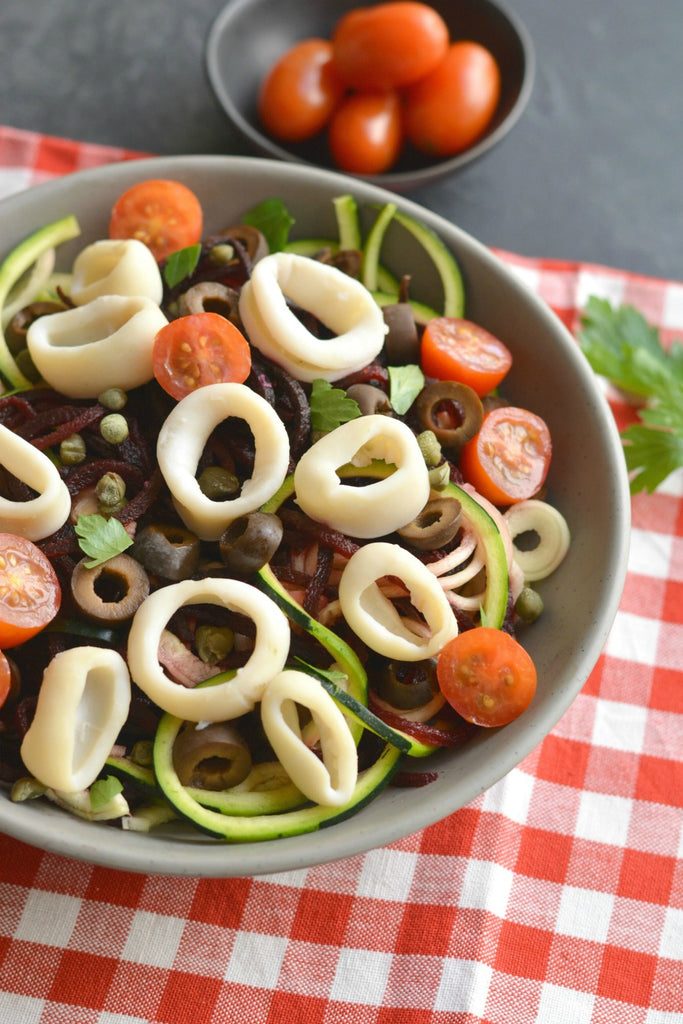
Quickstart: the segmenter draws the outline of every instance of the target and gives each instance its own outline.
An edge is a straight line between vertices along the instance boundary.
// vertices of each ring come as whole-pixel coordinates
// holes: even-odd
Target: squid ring
[[[337,380],[371,362],[382,348],[387,328],[381,311],[370,292],[358,281],[334,267],[298,254],[278,252],[266,256],[255,265],[251,277],[242,287],[239,304],[240,314],[251,343],[272,360],[283,366],[297,379],[309,382],[317,378]],[[287,303],[288,298],[323,322],[335,336],[329,340],[314,336],[295,315]]]
[[[552,573],[562,562],[570,546],[571,538],[568,524],[562,515],[555,507],[537,499],[529,499],[517,503],[509,508],[503,515],[508,526],[514,547],[514,559],[523,573],[525,581],[531,582],[539,581]],[[523,533],[537,534],[538,542],[535,547],[525,550],[513,542]]]
[[[427,503],[430,491],[428,471],[415,436],[408,426],[399,420],[377,414],[357,418],[342,425],[324,436],[303,454],[295,468],[294,481],[297,503],[307,515],[353,537],[370,538],[387,535],[411,522]],[[396,470],[384,478],[362,487],[343,484],[337,473],[338,468],[349,463],[359,467],[367,466],[376,459],[395,465]]]
[[[261,704],[261,717],[264,730],[277,757],[292,781],[309,799],[323,806],[342,807],[351,798],[357,779],[358,768],[356,747],[344,715],[331,697],[316,679],[298,670],[286,670],[274,677],[265,688]],[[322,760],[303,742],[296,704],[309,710],[319,731]]]
[[[76,647],[57,654],[45,669],[33,720],[22,741],[21,756],[26,768],[43,784],[60,792],[73,793],[85,789],[97,778],[128,715],[131,694],[129,673],[124,659],[116,651],[95,647]]]
[[[199,388],[180,400],[167,417],[159,432],[157,444],[157,457],[161,472],[172,494],[175,506],[185,525],[203,540],[217,540],[232,521],[257,509],[275,493],[285,479],[289,463],[289,439],[283,422],[267,402],[244,384],[218,383]],[[253,433],[256,451],[252,477],[244,482],[238,498],[217,502],[203,493],[196,478],[196,469],[208,437],[217,425],[230,416],[242,417]]]
[[[187,580],[157,589],[140,605],[132,621],[128,642],[128,663],[132,678],[154,703],[171,714],[189,721],[223,721],[236,718],[250,711],[261,697],[267,682],[282,670],[289,651],[290,632],[287,618],[274,602],[255,587],[235,579],[207,577],[201,580]],[[166,675],[158,659],[159,642],[169,619],[181,607],[188,604],[215,604],[249,617],[256,624],[256,636],[254,649],[247,661],[231,678],[212,685],[190,688],[175,682]]]
[[[150,249],[138,239],[101,239],[89,245],[79,253],[74,262],[70,293],[72,300],[77,306],[81,306],[102,295],[144,296],[160,306],[163,295],[163,282],[158,265]]]
[[[435,656],[445,644],[458,633],[457,621],[438,580],[417,557],[398,545],[384,542],[374,542],[359,548],[351,557],[343,570],[339,584],[339,599],[343,615],[351,629],[373,650],[393,660],[416,661]],[[386,575],[399,578],[407,587],[413,605],[424,618],[429,632],[427,636],[421,636],[406,626],[393,603],[380,590],[377,581]]]
[[[71,498],[67,487],[54,464],[41,450],[3,425],[0,425],[0,462],[7,470],[34,490],[38,492],[38,496],[26,501],[16,501],[0,496],[0,531],[20,535],[32,541],[44,539],[54,533],[66,522],[71,510]]]

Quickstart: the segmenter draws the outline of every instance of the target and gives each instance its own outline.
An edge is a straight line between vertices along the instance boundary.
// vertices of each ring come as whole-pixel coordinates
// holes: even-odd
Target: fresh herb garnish
[[[194,271],[198,263],[201,252],[201,244],[197,243],[172,253],[168,257],[165,264],[163,274],[166,285],[172,289]]]
[[[85,563],[87,568],[94,568],[127,549],[134,542],[119,520],[113,517],[107,519],[98,514],[79,516],[75,525],[75,531],[79,539],[79,545],[84,554],[91,559]]]
[[[333,387],[331,383],[323,379],[315,379],[312,383],[312,389],[309,402],[311,413],[311,427],[313,431],[327,433],[335,429],[342,424],[360,416],[361,412],[357,402],[348,396],[343,389]]]
[[[663,347],[659,333],[633,306],[624,305],[614,309],[607,300],[591,297],[587,302],[578,337],[581,347],[593,370],[616,387],[641,399],[643,403],[636,411],[640,422],[627,427],[621,434],[632,495],[643,490],[651,493],[675,470],[683,465],[683,344],[675,340],[668,351]]]
[[[421,369],[416,363],[402,366],[388,366],[390,389],[389,399],[392,407],[397,414],[402,415],[406,413],[424,387],[425,379]]]
[[[93,812],[97,812],[101,810],[116,796],[122,791],[122,784],[119,779],[113,776],[106,776],[108,777],[98,779],[91,785],[89,789],[91,808]]]
[[[282,200],[275,198],[271,198],[256,205],[242,217],[242,221],[261,231],[267,242],[271,253],[282,251],[287,244],[290,229],[295,222]]]

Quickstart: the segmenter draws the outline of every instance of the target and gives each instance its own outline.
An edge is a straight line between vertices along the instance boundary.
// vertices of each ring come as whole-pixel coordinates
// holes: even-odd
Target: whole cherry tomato
[[[363,92],[349,95],[335,111],[329,125],[328,138],[331,155],[338,167],[350,173],[369,175],[379,174],[390,168],[399,156],[403,140],[401,105],[397,94],[393,92]]]
[[[452,44],[444,58],[435,69],[407,89],[405,93],[405,129],[407,137],[418,149],[435,157],[446,157],[457,154],[473,145],[483,134],[493,118],[500,97],[501,77],[499,67],[491,52],[476,42],[460,41]]]
[[[135,184],[123,193],[115,203],[110,218],[109,234],[112,239],[138,238],[149,247],[157,260],[165,259],[171,253],[198,243],[202,235],[203,216],[200,202],[193,192],[181,182],[162,179],[150,179]]]
[[[324,39],[309,38],[293,46],[274,65],[262,83],[258,99],[258,111],[261,122],[268,133],[282,141],[297,142],[310,138],[324,128],[344,92],[344,86],[332,65],[332,43]]]
[[[352,10],[339,20],[333,33],[334,65],[343,81],[356,90],[370,90],[400,88],[416,81],[434,68],[446,54],[449,40],[448,28],[439,14],[426,4],[409,0],[401,0]]]
[[[544,483],[550,464],[552,452],[551,436],[544,420],[539,416],[522,408],[506,406],[492,410],[485,416],[479,432],[463,446],[459,458],[459,466],[466,481],[474,486],[476,490],[495,505],[504,506],[533,497]]]

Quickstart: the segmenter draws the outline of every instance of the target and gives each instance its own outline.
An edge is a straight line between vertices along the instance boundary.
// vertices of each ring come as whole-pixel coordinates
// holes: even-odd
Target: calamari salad
[[[200,201],[178,181],[146,180],[127,189],[111,210],[109,237],[83,246],[67,273],[54,273],[56,249],[80,233],[74,215],[50,224],[17,246],[0,268],[0,778],[16,801],[45,797],[75,815],[142,832],[182,818],[210,836],[236,843],[306,833],[346,818],[389,785],[425,785],[429,754],[466,743],[478,730],[505,726],[529,706],[537,683],[533,662],[516,636],[544,611],[535,584],[559,566],[570,544],[566,521],[544,496],[553,443],[544,420],[504,399],[512,353],[501,340],[468,319],[458,263],[435,234],[388,202],[365,231],[353,196],[334,199],[338,238],[295,239],[294,218],[281,199],[268,198],[216,235],[206,235]],[[443,283],[443,307],[433,310],[411,294],[409,266],[399,280],[382,263],[383,241],[389,223],[417,238]]]

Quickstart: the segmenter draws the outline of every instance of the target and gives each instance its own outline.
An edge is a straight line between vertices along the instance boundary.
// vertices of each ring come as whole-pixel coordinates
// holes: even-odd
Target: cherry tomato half
[[[211,311],[181,317],[171,321],[159,330],[155,338],[153,350],[153,367],[155,378],[167,393],[179,400],[197,388],[210,384],[226,382],[243,383],[251,371],[251,351],[247,340],[237,327],[224,317]]]
[[[10,693],[11,689],[12,679],[11,667],[7,658],[1,650],[0,653],[0,707],[1,709]]]
[[[51,622],[59,610],[61,602],[61,589],[55,572],[49,560],[34,543],[20,536],[4,533],[0,537],[0,648],[5,649],[14,647],[28,640]]]
[[[504,343],[483,328],[465,319],[439,317],[432,320],[426,325],[421,342],[420,358],[422,369],[426,376],[444,380],[451,380],[466,384],[482,398],[498,386],[507,373],[512,363],[512,355]]]
[[[296,142],[308,139],[323,129],[346,89],[332,66],[332,44],[327,39],[311,38],[298,43],[286,52],[273,66],[262,83],[258,99],[258,113],[264,127],[269,134],[285,141]]]
[[[442,649],[437,661],[437,677],[441,691],[448,702],[462,718],[479,726],[488,727],[504,726],[516,718],[531,704],[536,689],[537,675],[533,661],[527,651],[509,634],[500,630],[482,626],[464,631],[454,638]]]
[[[416,81],[433,69],[447,53],[450,33],[442,17],[432,8],[424,3],[400,0],[369,7],[353,9],[338,21],[333,34],[334,64],[341,79],[352,88],[360,90],[380,90],[400,88]]]
[[[490,52],[478,43],[467,41],[459,41],[451,45],[445,57],[434,70],[406,90],[404,98],[405,106],[405,129],[407,137],[418,149],[436,157],[448,157],[469,148],[482,136],[492,119],[500,97],[501,79],[499,66]]]
[[[538,415],[517,407],[505,406],[493,410],[486,415],[478,433],[462,447],[459,458],[459,466],[466,480],[481,494],[495,505],[506,506],[531,497],[537,493],[545,481],[552,455],[551,437],[545,421]]]
[[[149,179],[132,186],[119,197],[112,210],[108,234],[114,239],[138,238],[149,247],[158,261],[167,258],[171,253],[198,243],[202,235],[203,217],[200,202],[193,192],[180,182],[163,179]]]
[[[403,140],[401,105],[397,94],[392,92],[364,92],[350,95],[339,105],[331,119],[328,132],[328,139],[331,155],[337,166],[346,172],[367,175],[379,174],[390,168],[399,156]]]

